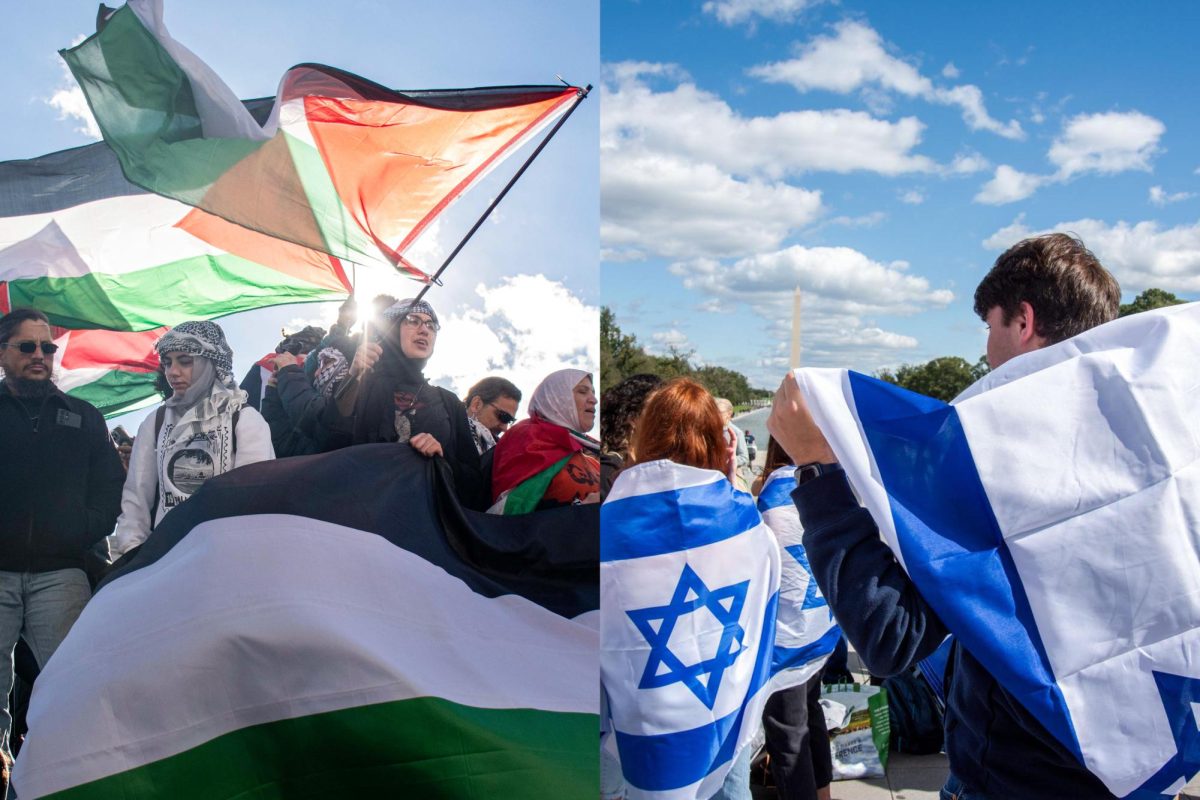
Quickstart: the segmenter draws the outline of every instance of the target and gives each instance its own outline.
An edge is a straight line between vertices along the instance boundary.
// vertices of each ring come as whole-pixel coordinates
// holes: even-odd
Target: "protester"
[[[749,468],[749,454],[742,429],[732,423],[733,411],[733,405],[728,399],[719,397],[714,399],[722,415],[726,430],[726,437],[735,448],[737,474],[735,482],[742,490],[749,491],[749,481],[746,476]]]
[[[237,387],[232,376],[232,352],[220,327],[211,321],[187,321],[169,330],[154,346],[160,357],[159,386],[166,399],[155,413],[146,417],[138,430],[121,499],[121,514],[110,540],[110,554],[113,560],[139,546],[169,511],[187,500],[207,479],[241,466],[273,458],[269,427],[258,412],[247,406],[245,392]]]
[[[443,457],[450,466],[460,502],[471,508],[483,508],[487,502],[478,453],[475,447],[464,404],[451,391],[430,385],[422,372],[434,351],[440,326],[436,313],[428,302],[406,298],[385,311],[379,345],[373,341],[357,349],[345,388],[333,403],[326,403],[318,433],[326,451],[351,444],[394,442],[408,445],[428,458]]]
[[[628,377],[603,393],[600,404],[602,411],[600,423],[602,449],[600,458],[601,464],[601,496],[606,496],[617,474],[629,458],[630,441],[636,421],[649,394],[662,383],[662,379],[655,375],[644,373]]]
[[[53,380],[55,346],[47,316],[33,309],[17,308],[0,318],[0,367],[4,375],[0,388],[0,505],[4,510],[0,527],[0,695],[0,765],[11,755],[9,740],[12,720],[7,702],[14,678],[13,652],[20,636],[27,642],[40,668],[53,655],[91,595],[85,571],[85,552],[111,531],[119,509],[124,473],[101,413],[88,403],[60,392]]]
[[[714,399],[701,384],[686,378],[675,378],[649,395],[634,429],[630,447],[633,458],[628,471],[653,469],[656,462],[665,461],[675,465],[719,472],[732,483],[735,466],[734,455],[726,437],[726,422]],[[741,754],[728,772],[723,785],[712,800],[750,800],[749,779],[751,748],[744,747]],[[723,525],[737,525],[739,515],[733,513],[732,493],[718,496],[710,502],[712,524],[719,531]],[[663,503],[664,524],[680,514],[668,501]],[[712,531],[706,533],[707,541],[718,541],[723,537]],[[740,532],[732,527],[729,534]],[[620,487],[623,474],[616,483]]]
[[[362,332],[350,333],[357,320],[357,305],[353,294],[340,307],[337,321],[332,325],[329,332],[317,345],[313,350],[318,353],[330,347],[334,347],[344,354],[348,360],[352,361],[363,336]],[[399,301],[394,296],[381,294],[374,297],[371,302],[372,313],[368,321],[371,339],[377,338],[382,328],[388,324],[384,317],[385,312]],[[310,382],[315,382],[314,378],[318,363],[305,359],[304,370]]]
[[[813,420],[791,372],[778,389],[767,428],[799,467],[793,498],[805,528],[804,542],[814,573],[844,631],[872,675],[898,675],[935,650],[949,632],[883,542],[869,512],[859,506],[825,436]],[[1107,798],[1113,795],[956,639],[952,652],[946,714],[946,751],[951,767],[942,798]],[[993,369],[1024,354],[1061,341],[1117,317],[1120,286],[1078,239],[1058,233],[1023,240],[1001,255],[975,291],[974,311],[988,324],[987,359]]]
[[[246,405],[261,412],[261,404],[268,383],[276,368],[276,357],[280,354],[290,354],[296,357],[299,363],[303,362],[304,356],[316,348],[326,335],[323,328],[312,326],[307,326],[298,332],[285,335],[273,352],[260,359],[249,370],[238,387],[247,393]]]
[[[772,778],[781,800],[830,800],[830,784],[832,780],[832,758],[824,715],[820,702],[822,674],[820,668],[806,683],[778,691],[771,695],[763,709],[762,721]],[[767,481],[780,480],[794,487],[794,466],[783,450],[773,438],[769,438],[762,475],[758,478],[753,495],[758,496]],[[781,547],[794,541],[801,528],[794,506],[789,503],[779,508],[780,518],[764,512],[764,520],[780,541]],[[791,600],[781,578],[780,603]],[[789,556],[794,563],[800,560],[792,552]]]
[[[319,364],[314,373],[315,383],[310,382],[303,367],[294,355],[285,352],[275,356],[275,368],[269,380],[263,400],[262,413],[271,430],[272,444],[277,458],[318,453],[323,449],[318,439],[318,424],[325,407],[350,371],[347,355],[336,347],[329,346],[305,359]]]
[[[529,406],[530,416],[514,425],[502,438],[495,449],[491,489],[493,504],[489,511],[512,515],[562,505],[599,502],[599,442],[586,434],[594,425],[597,401],[590,373],[577,369],[562,369],[548,375],[534,391]]]
[[[516,420],[516,414],[522,396],[520,391],[513,383],[502,377],[492,376],[480,380],[469,389],[464,400],[476,447],[480,455],[493,448],[499,438]]]

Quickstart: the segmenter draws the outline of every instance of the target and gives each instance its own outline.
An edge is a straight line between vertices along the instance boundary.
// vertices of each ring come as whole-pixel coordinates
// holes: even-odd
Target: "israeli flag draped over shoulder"
[[[805,682],[818,672],[833,651],[841,635],[828,604],[814,579],[802,542],[803,528],[790,494],[796,487],[795,468],[789,464],[773,471],[764,482],[757,504],[763,520],[776,536],[781,556],[781,571],[776,635],[773,652],[773,672],[788,671],[790,680],[797,684]]]
[[[763,705],[771,692],[803,681],[805,673],[777,663],[774,650],[777,612],[780,601],[780,551],[774,535],[763,522],[752,496],[736,489],[719,473],[658,460],[622,471],[601,511],[601,675],[629,797],[674,800],[709,797],[720,787],[732,763],[757,730]]]
[[[814,416],[890,546],[927,601],[968,650],[1117,796],[1139,799],[1173,796],[1200,770],[1200,472],[1200,374],[1195,367],[1200,348],[1200,304],[1188,304],[1122,318],[1056,345],[1014,358],[965,391],[949,405],[846,370],[799,370],[796,375]]]

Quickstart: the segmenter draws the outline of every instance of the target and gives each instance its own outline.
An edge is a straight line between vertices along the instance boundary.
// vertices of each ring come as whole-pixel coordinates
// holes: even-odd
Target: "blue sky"
[[[1194,100],[1200,57],[1193,40],[1200,27],[1200,6],[1192,3],[1122,4],[815,2],[811,0],[723,0],[665,3],[606,0],[602,14],[603,104],[601,126],[602,296],[622,328],[659,353],[671,345],[694,352],[699,360],[741,370],[758,386],[773,388],[788,365],[793,286],[803,289],[803,364],[871,370],[951,354],[974,361],[984,352],[985,328],[971,310],[973,289],[1003,249],[1035,231],[1075,231],[1119,279],[1126,301],[1151,285],[1194,300],[1200,293],[1200,113]]]
[[[454,1],[435,4],[350,0],[339,3],[164,0],[166,24],[174,37],[204,60],[242,97],[271,96],[287,67],[306,61],[330,64],[398,89],[557,83],[556,74],[577,85],[599,83],[599,10],[595,0],[567,3]],[[598,356],[598,93],[592,93],[449,268],[444,284],[428,294],[445,326],[426,376],[460,392],[485,374],[506,374],[529,394],[543,374],[564,366],[595,367]],[[84,105],[56,51],[95,31],[96,0],[56,0],[52,3],[20,3],[6,9],[5,30],[0,36],[0,94],[6,110],[0,132],[0,160],[28,158],[94,141],[82,116]],[[336,307],[322,304],[279,307],[220,319],[235,350],[235,368],[239,375],[278,342],[281,326],[291,330],[309,322],[333,322]],[[504,164],[442,217],[439,225],[415,247],[414,261],[432,273],[532,149],[532,144]],[[385,289],[399,296],[415,294],[417,283],[373,275],[364,294]]]

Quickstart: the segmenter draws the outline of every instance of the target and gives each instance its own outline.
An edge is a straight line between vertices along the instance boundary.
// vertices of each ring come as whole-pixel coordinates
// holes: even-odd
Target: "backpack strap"
[[[231,430],[231,444],[232,454],[236,459],[237,449],[237,429],[241,407],[240,407],[233,412]]]
[[[155,475],[155,485],[150,513],[150,529],[153,530],[156,524],[157,513],[159,505],[159,496],[161,488],[157,460],[157,456],[158,442],[165,417],[165,405],[160,405],[156,411],[154,431]]]

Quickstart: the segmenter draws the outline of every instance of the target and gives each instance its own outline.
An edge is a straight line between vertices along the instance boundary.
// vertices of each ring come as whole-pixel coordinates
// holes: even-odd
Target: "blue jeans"
[[[940,800],[988,800],[983,794],[970,789],[959,779],[951,773],[948,777],[946,782],[939,795]]]
[[[41,669],[58,647],[92,595],[85,572],[78,568],[37,573],[21,573],[0,571],[0,689],[3,693],[0,703],[0,748],[11,757],[9,738],[12,722],[8,701],[14,678],[13,653],[19,637],[24,637]]]
[[[751,800],[750,779],[750,769],[753,753],[750,747],[746,746],[729,771],[721,788],[712,796],[711,800]]]

